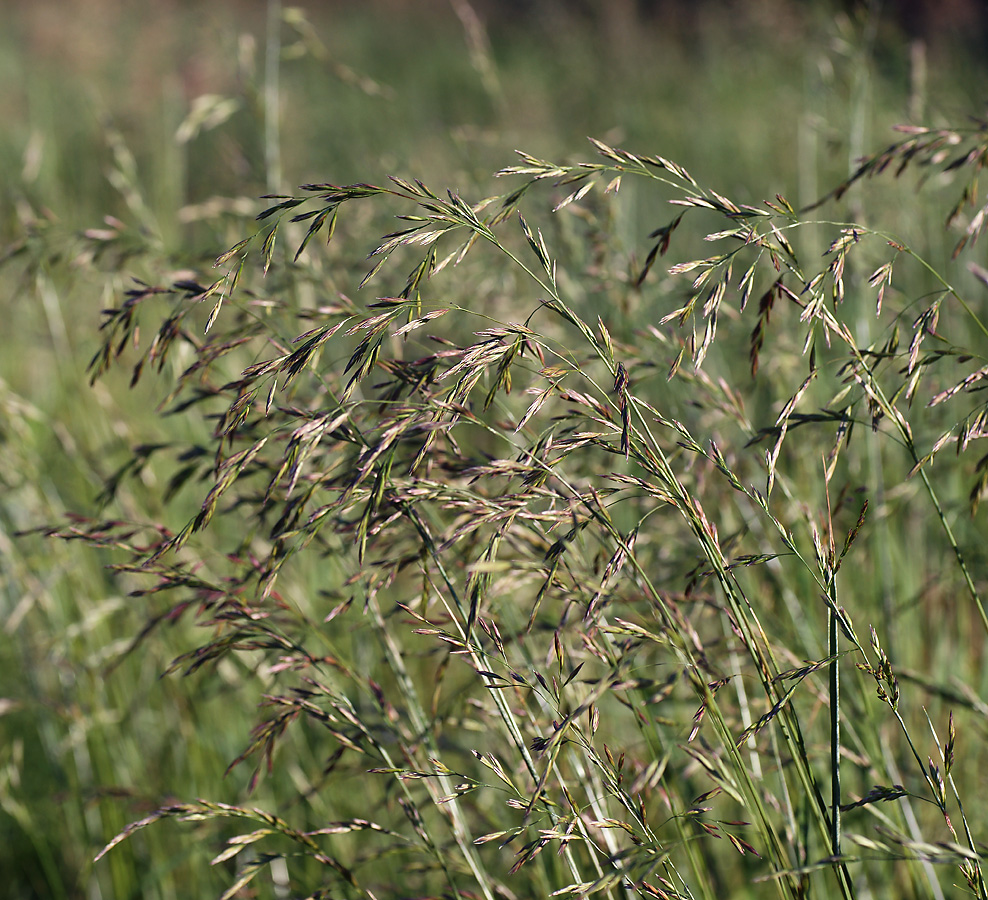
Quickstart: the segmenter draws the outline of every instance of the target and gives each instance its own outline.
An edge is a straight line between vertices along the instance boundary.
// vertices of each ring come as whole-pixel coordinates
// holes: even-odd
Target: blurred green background
[[[187,622],[165,629],[135,655],[121,656],[146,620],[142,604],[123,595],[100,553],[15,532],[96,510],[101,482],[126,460],[128,446],[164,434],[153,410],[161,389],[111,376],[90,389],[84,369],[96,347],[99,310],[118,299],[133,276],[153,281],[203,265],[242,236],[261,204],[257,196],[312,181],[381,181],[390,173],[480,197],[495,191],[491,172],[512,162],[515,148],[549,159],[589,158],[587,136],[683,162],[705,183],[744,203],[783,193],[797,206],[809,203],[847,174],[857,156],[888,143],[895,122],[960,122],[984,109],[988,18],[981,3],[838,3],[767,0],[688,2],[412,2],[311,3],[299,8],[272,2],[6,2],[0,6],[0,468],[0,891],[7,898],[167,898],[220,895],[229,871],[205,867],[210,852],[172,824],[150,828],[93,866],[93,856],[121,827],[176,796],[243,802],[248,773],[222,774],[243,746],[256,712],[230,701],[247,672],[225,663],[214,678],[158,678],[171,659],[196,640]],[[148,472],[122,495],[123,514],[153,518],[160,493]],[[631,209],[622,227],[633,242],[654,226],[651,209]],[[263,783],[252,803],[293,780],[290,767]],[[905,209],[891,211],[903,235],[920,226]],[[926,235],[934,256],[949,252],[948,240]]]

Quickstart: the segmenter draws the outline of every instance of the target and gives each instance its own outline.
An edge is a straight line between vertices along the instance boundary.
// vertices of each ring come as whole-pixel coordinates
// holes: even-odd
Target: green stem
[[[832,659],[829,668],[831,744],[831,782],[832,806],[831,829],[831,851],[834,857],[841,856],[841,793],[840,770],[840,697],[839,648],[839,624],[836,601],[836,581],[832,578],[830,590],[831,603],[828,609],[829,631],[828,653]]]
[[[280,89],[279,85],[281,46],[280,37],[281,29],[282,9],[280,0],[268,0],[267,9],[268,13],[266,47],[264,101],[266,184],[269,193],[277,193],[281,188],[282,179],[280,145]]]
[[[920,471],[924,485],[931,500],[939,520],[954,554],[963,577],[969,594],[975,603],[986,632],[988,632],[988,613],[975,585],[961,550],[929,479],[925,466]],[[910,448],[915,461],[919,460],[910,443]]]

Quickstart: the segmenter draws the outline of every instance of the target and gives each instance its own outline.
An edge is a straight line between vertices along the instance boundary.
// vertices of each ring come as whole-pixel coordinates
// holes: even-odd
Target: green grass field
[[[824,4],[759,3],[695,21],[625,23],[564,12],[477,23],[469,5],[336,4],[310,14],[275,4],[10,6],[0,38],[1,105],[0,276],[0,872],[9,898],[362,897],[903,897],[988,896],[980,856],[988,839],[984,750],[988,709],[984,438],[988,281],[979,223],[987,149],[983,59],[948,34],[919,54],[889,20],[832,13]],[[810,211],[866,158],[875,169]],[[156,820],[93,861],[110,839],[148,816]],[[424,276],[467,242],[468,254]],[[838,770],[843,821],[832,812]]]

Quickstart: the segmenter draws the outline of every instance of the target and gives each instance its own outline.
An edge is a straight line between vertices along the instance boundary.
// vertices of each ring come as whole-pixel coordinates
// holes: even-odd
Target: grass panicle
[[[17,127],[0,140],[12,179],[0,255],[14,347],[0,357],[0,594],[6,602],[0,730],[0,810],[12,896],[429,897],[946,897],[954,886],[985,898],[980,743],[987,709],[984,517],[988,280],[982,263],[987,123],[899,125],[890,144],[866,135],[896,108],[893,36],[827,14],[828,41],[808,40],[814,4],[762,27],[738,5],[732,27],[772,44],[772,55],[742,52],[707,23],[646,58],[637,39],[606,55],[563,7],[542,32],[526,17],[508,33],[460,0],[448,10],[455,32],[412,42],[398,13],[338,15],[329,34],[353,55],[350,69],[300,11],[272,1],[201,47],[186,30],[180,84],[158,76],[154,54],[115,46],[113,73],[133,57],[168,89],[145,135],[126,111],[127,77],[105,90],[113,109],[90,134],[74,78],[52,77],[31,40],[30,114],[50,118],[12,157]],[[909,106],[935,108],[923,79],[915,69]],[[570,157],[584,132],[603,135]],[[71,326],[102,307],[93,329]]]
[[[598,160],[559,166],[528,155],[497,174],[515,183],[503,194],[476,202],[397,177],[388,186],[313,184],[260,212],[264,228],[217,258],[217,267],[237,259],[236,278],[138,287],[105,314],[104,343],[92,362],[95,378],[121,360],[143,317],[162,321],[133,370],[132,384],[149,362],[162,374],[179,347],[187,359],[161,412],[212,419],[212,435],[171,478],[172,493],[203,482],[201,506],[183,527],[77,522],[60,535],[122,550],[121,577],[157,583],[144,597],[179,590],[183,598],[148,621],[194,615],[210,635],[171,666],[190,674],[235,658],[267,674],[262,719],[235,764],[252,762],[254,788],[296,730],[325,747],[327,765],[304,775],[313,794],[353,778],[376,815],[318,828],[291,825],[277,814],[208,802],[165,807],[124,830],[109,846],[159,818],[253,817],[265,827],[233,837],[216,862],[284,837],[294,847],[245,858],[230,888],[235,892],[276,860],[307,858],[297,882],[376,897],[389,891],[380,866],[390,857],[416,891],[492,897],[533,893],[715,897],[727,880],[767,881],[781,897],[858,896],[865,881],[940,884],[931,866],[954,867],[973,894],[986,896],[979,851],[955,777],[955,715],[927,761],[915,702],[908,702],[850,571],[869,567],[872,519],[857,448],[873,441],[910,490],[908,515],[938,524],[925,538],[953,554],[954,575],[983,619],[982,595],[930,467],[951,434],[961,460],[980,431],[977,409],[943,415],[982,381],[981,299],[952,284],[904,242],[871,226],[811,218],[781,197],[749,206],[703,186],[678,164],[593,141]],[[592,218],[616,203],[615,181],[681,210],[651,234],[645,265],[637,272],[616,254],[605,262],[655,320],[629,323],[581,295],[573,262],[553,249],[564,217]],[[377,298],[301,309],[265,289],[303,272],[322,228],[339,235],[354,204],[384,204],[404,224],[372,246],[359,286]],[[965,178],[988,147],[983,129],[960,158],[941,154],[956,132],[913,131],[917,136],[867,161],[829,200],[898,162]],[[746,409],[745,394],[770,365],[779,411],[761,428]],[[861,346],[851,320],[869,306],[888,337]],[[693,233],[719,250],[658,268]],[[298,247],[279,251],[273,236],[288,223],[309,223]],[[798,251],[805,231],[823,232],[827,250],[818,261]],[[133,477],[166,447],[150,447],[117,481]],[[940,288],[914,299],[909,279],[932,276]],[[753,331],[740,321],[749,296],[761,292]],[[223,296],[223,309],[202,315],[205,296]],[[726,380],[740,358],[749,381]]]

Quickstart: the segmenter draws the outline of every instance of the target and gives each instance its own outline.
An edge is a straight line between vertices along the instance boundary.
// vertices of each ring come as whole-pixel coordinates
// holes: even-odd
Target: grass
[[[306,53],[279,70],[277,155],[263,104],[275,85],[234,31],[189,31],[228,62],[215,120],[193,135],[192,102],[161,96],[157,124],[54,108],[56,68],[37,72],[20,150],[39,132],[49,148],[9,190],[7,286],[38,301],[10,311],[19,345],[3,357],[5,685],[0,795],[13,896],[508,896],[550,895],[735,896],[944,896],[954,883],[982,896],[979,738],[984,727],[984,562],[980,524],[984,288],[974,235],[950,258],[977,209],[985,126],[880,135],[890,152],[817,209],[804,208],[844,178],[854,123],[902,118],[905,80],[875,63],[894,45],[864,43],[850,22],[830,31],[827,52],[805,53],[813,19],[791,21],[793,44],[776,58],[754,53],[765,32],[752,20],[747,48],[706,30],[693,81],[671,80],[694,59],[673,46],[635,92],[614,93],[578,50],[589,39],[575,24],[542,56],[528,36],[492,34],[493,84],[453,18],[427,35],[446,51],[426,56],[396,37],[407,23],[354,18],[326,37],[290,18],[267,36],[262,17],[240,23],[258,61],[267,38]],[[262,211],[244,203],[273,182],[315,183]],[[65,543],[13,533],[51,522]],[[770,92],[797,58],[803,82]],[[116,78],[104,96],[126,109],[126,81]],[[970,184],[970,196],[946,232],[941,223]],[[97,350],[94,300],[106,309]],[[62,152],[70,132],[90,153]],[[510,161],[515,141],[534,153]]]

